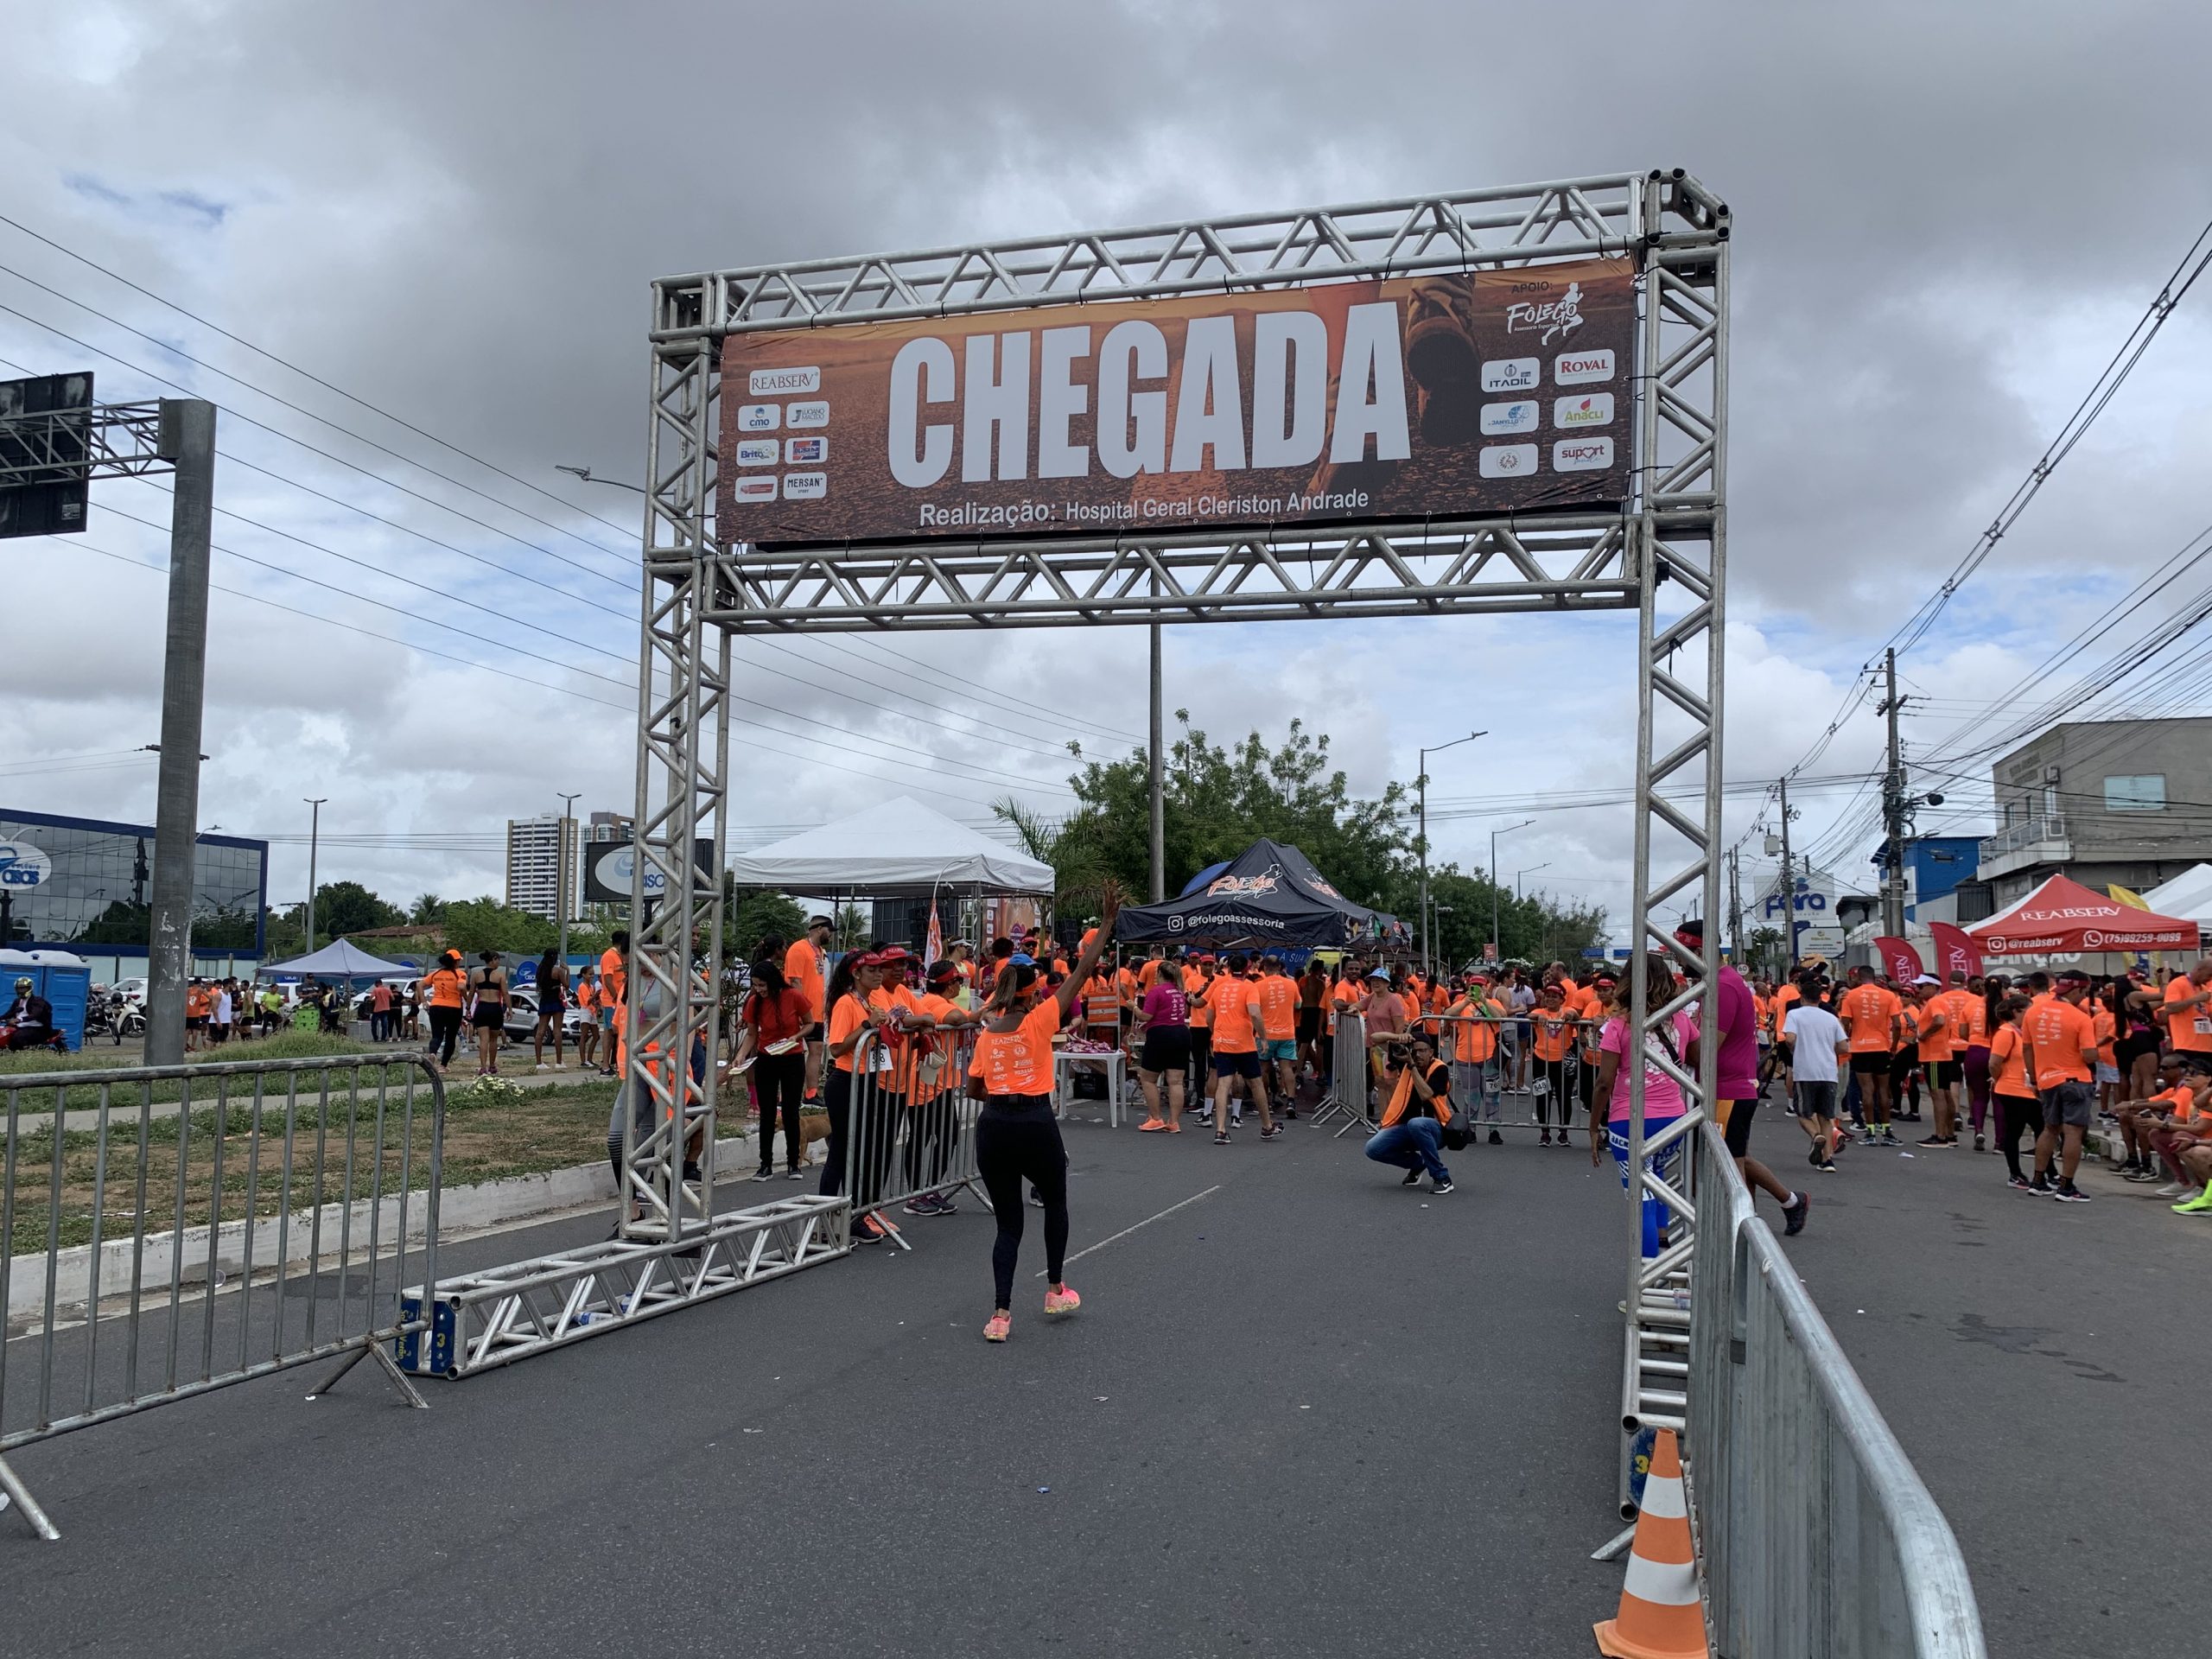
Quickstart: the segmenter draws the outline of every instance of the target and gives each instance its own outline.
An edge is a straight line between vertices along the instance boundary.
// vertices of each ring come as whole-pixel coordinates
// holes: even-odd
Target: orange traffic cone
[[[1708,1653],[1676,1440],[1673,1430],[1661,1429],[1656,1437],[1616,1618],[1594,1625],[1599,1649],[1608,1659],[1707,1659]]]

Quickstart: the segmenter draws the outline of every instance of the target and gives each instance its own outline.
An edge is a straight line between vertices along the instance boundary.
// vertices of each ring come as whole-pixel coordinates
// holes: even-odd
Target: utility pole
[[[1884,932],[1901,938],[1904,933],[1903,866],[1903,843],[1906,818],[1906,788],[1900,749],[1899,715],[1901,702],[1897,688],[1894,648],[1885,651],[1885,697],[1882,706],[1887,721],[1887,765],[1883,783],[1883,808],[1886,838],[1883,883]]]
[[[1497,845],[1498,836],[1528,827],[1535,821],[1531,819],[1501,830],[1494,828],[1491,834],[1491,856],[1487,874],[1492,890],[1491,941],[1494,960],[1503,962],[1503,957],[1499,913],[1499,885],[1497,859]]]
[[[1433,973],[1429,887],[1428,848],[1426,816],[1427,755],[1486,736],[1486,728],[1440,745],[1419,749],[1417,785],[1420,879],[1419,900],[1421,935],[1420,946],[1422,970],[1425,976]]]
[[[315,908],[317,885],[316,871],[319,846],[319,805],[327,803],[328,798],[302,798],[311,806],[310,867],[306,916],[306,951],[311,955],[315,948],[316,926]]]
[[[556,791],[564,806],[556,827],[557,845],[556,861],[556,908],[558,912],[558,954],[563,971],[567,969],[568,931],[571,909],[569,867],[569,829],[573,815],[573,804],[582,792],[563,793]]]
[[[1732,846],[1729,851],[1729,945],[1732,957],[1740,969],[1745,959],[1741,931],[1742,912],[1740,897],[1738,848]]]
[[[1165,899],[1164,814],[1163,626],[1156,620],[1150,625],[1148,779],[1150,902],[1160,903]]]
[[[1787,797],[1787,776],[1778,783],[1781,834],[1782,872],[1780,887],[1783,901],[1785,940],[1784,955],[1786,971],[1794,976],[1797,965],[1797,937],[1794,880],[1789,826],[1791,815]]]
[[[157,454],[175,466],[175,480],[149,936],[145,1061],[153,1065],[181,1064],[184,1052],[186,988],[190,969],[200,757],[202,736],[216,416],[215,404],[198,399],[162,399],[159,406]]]

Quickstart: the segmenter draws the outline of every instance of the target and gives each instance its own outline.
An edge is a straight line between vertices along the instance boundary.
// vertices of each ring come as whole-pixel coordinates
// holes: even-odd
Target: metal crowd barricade
[[[1529,1087],[1511,1087],[1515,1051],[1509,1039],[1515,1016],[1458,1015],[1437,1016],[1439,1054],[1452,1064],[1453,1100],[1478,1130],[1586,1131],[1592,1114],[1603,1117],[1607,1103],[1595,1100],[1594,1085],[1597,1067],[1581,1057],[1592,1040],[1593,1022],[1580,1021],[1563,1067],[1565,1098],[1555,1098],[1532,1058]],[[1489,1056],[1480,1060],[1461,1059],[1462,1052],[1478,1052],[1485,1044],[1465,1041],[1465,1033],[1477,1024],[1490,1028]],[[1586,1086],[1592,1097],[1586,1105],[1583,1096]],[[1548,1085],[1541,1090],[1534,1086],[1540,1080]]]
[[[901,1041],[890,1042],[874,1031],[863,1033],[855,1048],[851,1103],[845,1140],[842,1191],[851,1201],[852,1224],[930,1194],[946,1200],[963,1188],[987,1203],[976,1160],[976,1125],[982,1103],[967,1096],[967,1071],[974,1053],[977,1027],[969,1026],[931,1033],[906,1033]],[[902,1249],[912,1248],[896,1224],[890,1224],[891,1238]]]
[[[1335,1014],[1329,1053],[1329,1072],[1325,1091],[1311,1120],[1317,1128],[1340,1116],[1348,1119],[1336,1132],[1337,1139],[1357,1126],[1372,1128],[1376,1124],[1364,1019],[1356,1013],[1338,1009]]]
[[[1702,1124],[1695,1143],[1700,1212],[1694,1246],[1684,1466],[1713,1655],[1721,1659],[1785,1654],[1807,1659],[1864,1659],[1901,1655],[1920,1659],[1985,1659],[1977,1602],[1955,1535],[1768,1228],[1756,1216],[1719,1128]]]
[[[0,1485],[42,1537],[59,1535],[3,1458],[13,1448],[314,1361],[341,1358],[322,1393],[363,1357],[373,1357],[414,1407],[424,1405],[387,1349],[423,1324],[403,1313],[399,1293],[410,1270],[435,1283],[444,1123],[444,1086],[424,1055],[382,1054],[0,1075],[5,1153],[0,1168],[0,1300],[12,1340],[0,1339]]]

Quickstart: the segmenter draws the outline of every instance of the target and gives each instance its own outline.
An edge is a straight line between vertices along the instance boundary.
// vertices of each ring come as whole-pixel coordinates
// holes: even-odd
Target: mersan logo
[[[1549,346],[1556,340],[1565,340],[1582,326],[1584,320],[1580,311],[1580,283],[1571,282],[1566,294],[1553,302],[1516,302],[1507,307],[1506,325],[1508,334],[1536,332],[1539,345]]]

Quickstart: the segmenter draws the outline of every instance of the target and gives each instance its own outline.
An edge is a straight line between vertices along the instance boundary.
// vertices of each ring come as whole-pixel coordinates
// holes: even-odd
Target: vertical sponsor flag
[[[1970,976],[1979,976],[1984,971],[1980,950],[1970,935],[1955,925],[1933,921],[1929,925],[1934,944],[1940,963],[1939,975],[1947,980],[1954,972],[1963,972]]]
[[[2150,908],[2143,897],[2134,890],[2116,883],[2107,885],[2108,896],[2119,904],[2147,912]]]
[[[1905,939],[1891,936],[1878,936],[1873,942],[1890,977],[1897,982],[1909,984],[1922,976],[1925,969],[1916,949]]]
[[[925,954],[925,967],[943,959],[944,946],[942,929],[938,908],[932,901],[926,934]]]

